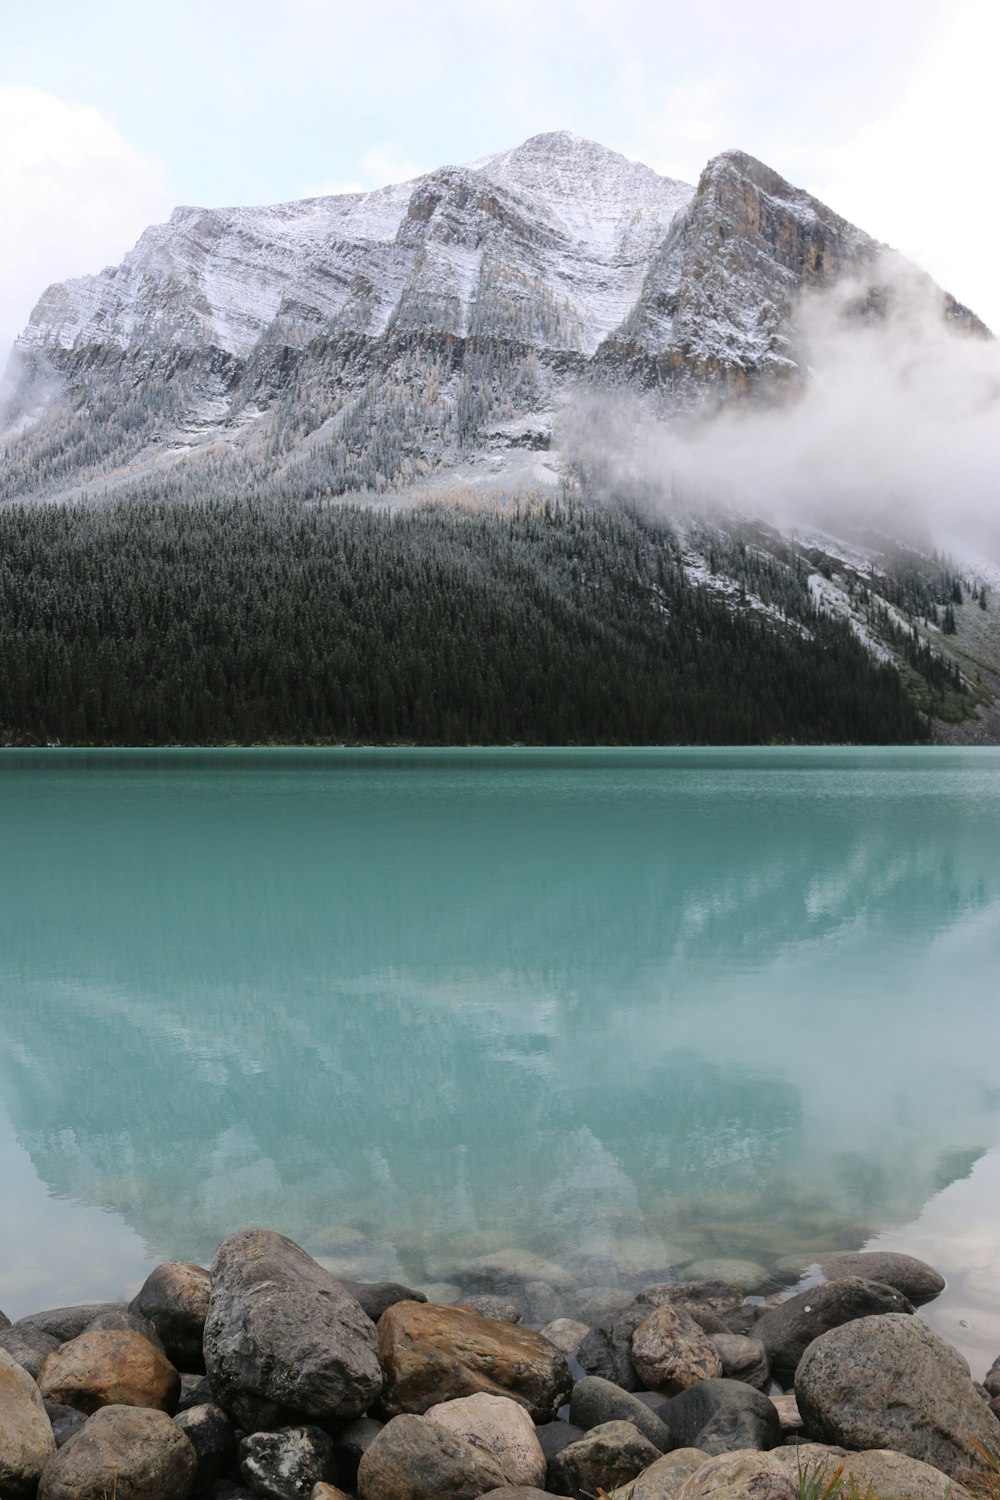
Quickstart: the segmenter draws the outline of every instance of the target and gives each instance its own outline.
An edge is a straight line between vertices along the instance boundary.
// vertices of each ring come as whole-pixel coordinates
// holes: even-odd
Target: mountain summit
[[[15,346],[8,382],[13,392],[1,421],[0,497],[74,493],[220,451],[321,495],[393,486],[488,449],[545,446],[546,419],[569,385],[633,386],[676,408],[713,388],[724,397],[800,376],[791,314],[800,291],[874,268],[883,249],[873,239],[745,153],[730,150],[711,160],[693,188],[566,131],[538,135],[512,150],[378,190],[258,208],[177,208],[167,223],[149,228],[119,266],[48,288]],[[973,315],[933,288],[943,313],[981,329]]]

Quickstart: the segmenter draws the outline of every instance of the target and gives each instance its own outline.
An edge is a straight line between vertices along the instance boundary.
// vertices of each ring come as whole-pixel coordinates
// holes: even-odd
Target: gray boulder
[[[1,1331],[12,1326],[11,1320],[7,1316],[7,1315],[0,1310],[0,1331]]]
[[[707,1459],[687,1480],[681,1492],[683,1500],[799,1500],[801,1492],[798,1484],[770,1452],[734,1451]]]
[[[985,1388],[991,1397],[995,1398],[1000,1397],[1000,1356],[998,1356],[985,1376],[983,1383]]]
[[[821,1260],[820,1265],[824,1275],[831,1280],[852,1276],[891,1286],[897,1290],[916,1307],[936,1298],[945,1289],[945,1279],[930,1265],[914,1257],[896,1252],[872,1251],[842,1254]]]
[[[44,1405],[57,1447],[60,1447],[81,1428],[86,1420],[86,1414],[66,1404],[45,1400]]]
[[[109,1331],[126,1332],[134,1332],[145,1338],[160,1354],[166,1354],[166,1350],[153,1325],[144,1316],[123,1305],[99,1314],[83,1329],[84,1333]]]
[[[977,1393],[964,1358],[916,1318],[891,1314],[859,1319],[825,1333],[809,1346],[796,1373],[796,1399],[809,1437],[855,1449],[889,1448],[926,1462],[956,1478],[975,1458],[973,1442],[996,1447],[997,1422]]]
[[[35,1327],[15,1325],[0,1332],[0,1350],[7,1354],[36,1381],[47,1356],[60,1346],[59,1339]]]
[[[774,1374],[785,1384],[789,1383],[806,1348],[813,1340],[828,1331],[860,1318],[877,1315],[913,1313],[913,1306],[894,1287],[849,1276],[810,1288],[769,1309],[754,1325],[754,1338],[766,1349]]]
[[[196,1470],[196,1456],[190,1441],[167,1414],[151,1409],[113,1405],[100,1408],[57,1452],[45,1468],[38,1491],[38,1500],[171,1500],[187,1500]]]
[[[760,1392],[741,1382],[723,1378],[711,1378],[675,1396],[669,1404],[667,1418],[676,1445],[700,1448],[713,1455],[744,1449],[769,1450],[782,1441],[778,1414],[772,1402]]]
[[[125,1305],[120,1302],[93,1302],[43,1310],[18,1319],[13,1326],[18,1329],[32,1328],[55,1338],[59,1344],[79,1336],[92,1321],[103,1313],[121,1309]]]
[[[359,1464],[364,1454],[374,1441],[385,1424],[373,1418],[362,1416],[334,1435],[334,1451],[337,1482],[349,1489],[355,1489]]]
[[[490,1491],[508,1486],[507,1477],[493,1456],[478,1449],[463,1437],[418,1414],[402,1414],[389,1421],[362,1457],[358,1471],[358,1492],[361,1500],[473,1500]]]
[[[585,1435],[585,1429],[568,1421],[558,1419],[536,1426],[536,1434],[547,1462],[572,1443],[577,1441]]]
[[[147,1319],[156,1330],[170,1359],[178,1369],[189,1372],[204,1371],[202,1342],[211,1289],[211,1273],[197,1264],[179,1261],[161,1263],[150,1274],[130,1305],[131,1309]]]
[[[243,1230],[223,1241],[213,1261],[211,1298],[204,1333],[205,1363],[216,1399],[238,1425],[250,1431],[307,1423],[345,1423],[362,1414],[382,1390],[375,1327],[341,1285],[302,1249],[284,1236],[265,1230]]]
[[[400,1283],[389,1281],[366,1283],[340,1278],[340,1283],[350,1295],[355,1299],[372,1322],[376,1324],[384,1311],[389,1307],[400,1301],[409,1301],[424,1302],[428,1300],[424,1292],[412,1289]]]
[[[631,1422],[661,1452],[666,1452],[673,1444],[671,1430],[662,1417],[637,1396],[600,1377],[588,1375],[574,1385],[570,1401],[569,1422],[585,1431],[610,1422]]]
[[[317,1427],[305,1425],[247,1435],[239,1444],[240,1473],[244,1481],[261,1500],[308,1500],[316,1484],[331,1477],[333,1469],[333,1444],[331,1438]]]
[[[783,1466],[797,1484],[801,1474],[805,1481],[803,1488],[815,1493],[834,1480],[840,1469],[841,1494],[850,1493],[853,1481],[854,1491],[862,1496],[869,1493],[879,1496],[905,1496],[907,1500],[968,1500],[968,1491],[939,1470],[924,1462],[889,1450],[873,1450],[849,1453],[842,1447],[806,1443],[774,1450],[771,1457]]]
[[[610,1492],[634,1479],[662,1455],[631,1422],[612,1421],[593,1428],[581,1439],[565,1448],[548,1463],[546,1490],[580,1500],[589,1500],[601,1489]]]
[[[210,1403],[190,1408],[175,1416],[175,1423],[188,1438],[195,1451],[197,1463],[196,1475],[192,1488],[195,1494],[201,1494],[225,1474],[236,1454],[236,1437],[232,1424],[220,1408]]]
[[[757,1340],[730,1333],[712,1335],[710,1341],[714,1346],[722,1364],[722,1373],[728,1378],[742,1381],[765,1393],[769,1390],[771,1382],[770,1360],[765,1349]]]
[[[456,1305],[478,1312],[484,1316],[498,1321],[519,1324],[522,1320],[522,1311],[515,1302],[509,1299],[489,1294],[472,1294],[465,1297]]]

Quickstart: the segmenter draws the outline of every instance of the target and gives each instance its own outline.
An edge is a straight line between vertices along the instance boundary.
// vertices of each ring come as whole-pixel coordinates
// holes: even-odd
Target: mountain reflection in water
[[[855,1246],[907,1223],[1000,1139],[1000,1089],[994,992],[1000,937],[1000,751],[922,751],[474,752],[7,752],[0,766],[0,1077],[10,1133],[0,1136],[0,1164],[24,1153],[56,1207],[33,1219],[23,1161],[5,1215],[6,1263],[27,1268],[0,1292],[0,1306],[105,1293],[123,1224],[141,1240],[144,1258],[206,1257],[229,1230],[265,1222],[330,1255],[346,1272],[442,1282],[462,1259],[503,1245],[527,1246],[599,1281],[609,1259],[641,1272],[712,1253],[756,1259]],[[78,1286],[55,1284],[79,1235]]]

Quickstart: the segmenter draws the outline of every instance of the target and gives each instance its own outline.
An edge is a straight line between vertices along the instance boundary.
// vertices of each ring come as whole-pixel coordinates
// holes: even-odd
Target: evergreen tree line
[[[718,598],[685,575],[679,543],[667,523],[627,510],[555,501],[484,511],[313,503],[270,496],[207,500],[122,498],[101,503],[0,506],[0,742],[129,744],[261,742],[628,743],[914,742],[929,733],[893,667],[873,661],[845,622],[815,610],[800,570],[744,553],[753,592],[779,599],[783,618]]]

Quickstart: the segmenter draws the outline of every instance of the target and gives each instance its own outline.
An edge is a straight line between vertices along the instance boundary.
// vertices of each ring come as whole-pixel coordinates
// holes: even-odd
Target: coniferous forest
[[[912,742],[928,738],[928,727],[892,666],[875,661],[844,622],[816,609],[803,563],[780,563],[733,544],[727,566],[764,609],[720,599],[684,572],[678,540],[668,523],[628,509],[552,500],[477,511],[443,506],[403,509],[274,499],[144,500],[0,507],[0,743],[173,744],[362,742],[566,744]]]

